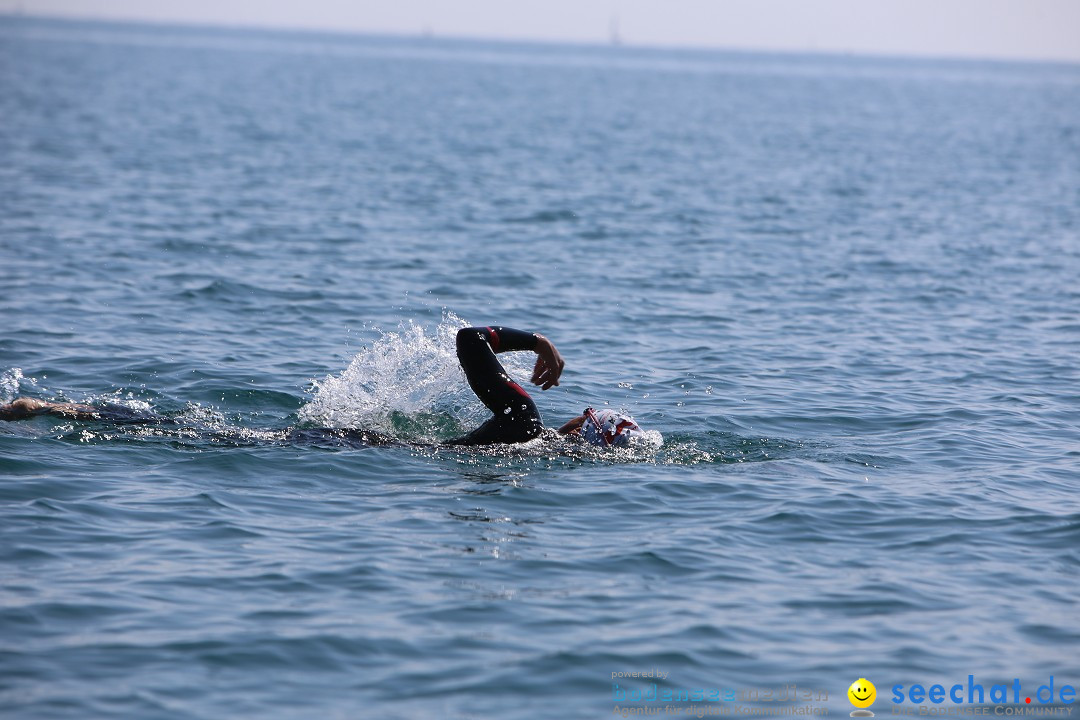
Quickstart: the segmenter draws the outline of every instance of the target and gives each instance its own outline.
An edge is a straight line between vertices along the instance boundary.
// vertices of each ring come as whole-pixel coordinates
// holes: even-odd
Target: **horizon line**
[[[270,23],[225,22],[123,17],[118,18],[55,13],[32,13],[0,10],[0,18],[75,24],[121,25],[166,28],[196,29],[250,32],[288,32],[329,35],[350,38],[358,37],[461,42],[482,42],[507,45],[516,44],[556,47],[560,46],[596,49],[693,52],[846,58],[934,62],[1024,64],[1080,66],[1080,58],[1066,58],[1050,56],[1003,56],[968,54],[953,54],[813,48],[798,49],[745,46],[649,43],[629,42],[623,36],[617,45],[610,42],[521,36],[515,37],[449,33],[439,34],[426,27],[414,33],[394,31],[336,27],[332,28],[319,25],[285,25]]]

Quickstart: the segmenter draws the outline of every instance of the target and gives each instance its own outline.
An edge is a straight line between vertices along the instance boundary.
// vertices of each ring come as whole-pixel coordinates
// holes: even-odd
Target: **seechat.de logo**
[[[1011,684],[995,684],[988,687],[976,682],[975,675],[968,675],[967,683],[943,684],[913,684],[907,687],[901,683],[891,687],[893,704],[911,703],[915,705],[965,704],[1028,705],[1047,705],[1055,702],[1055,695],[1061,705],[1072,705],[1076,700],[1077,692],[1073,685],[1059,683],[1055,685],[1055,678],[1050,675],[1048,683],[1041,685],[1033,692],[1024,689],[1019,678],[1014,678]]]

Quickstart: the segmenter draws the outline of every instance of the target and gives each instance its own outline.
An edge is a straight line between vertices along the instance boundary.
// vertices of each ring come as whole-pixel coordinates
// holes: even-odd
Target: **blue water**
[[[661,669],[664,688],[824,688],[831,715],[847,715],[846,687],[861,676],[878,684],[878,714],[889,713],[891,685],[963,681],[1080,684],[1080,370],[1080,66],[660,51],[67,23],[0,19],[0,402],[18,396],[125,404],[169,416],[171,424],[124,426],[41,417],[0,427],[0,710],[14,718],[590,718],[613,716],[613,673]],[[484,419],[454,361],[451,337],[461,324],[503,324],[547,333],[568,361],[562,386],[533,396],[551,426],[593,404],[624,408],[665,440],[659,450],[602,455],[547,441],[513,451],[454,452],[432,445]],[[379,428],[415,445],[369,448],[289,442],[295,425]],[[529,358],[511,360],[522,381]]]

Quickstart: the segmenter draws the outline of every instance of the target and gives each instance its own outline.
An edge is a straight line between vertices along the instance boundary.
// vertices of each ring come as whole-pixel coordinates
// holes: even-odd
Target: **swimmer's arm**
[[[66,403],[55,403],[47,412],[50,414],[80,420],[96,420],[101,418],[100,411],[92,406],[82,404]]]
[[[558,429],[557,432],[562,435],[573,434],[577,434],[584,422],[586,417],[584,414],[570,420]]]
[[[478,332],[488,343],[494,353],[498,353],[523,350],[533,350],[538,356],[531,379],[532,383],[540,386],[544,390],[557,385],[566,363],[552,342],[543,335],[499,326],[485,327],[468,328],[459,332]]]
[[[6,406],[0,406],[0,420],[15,421],[39,415],[53,415],[75,419],[96,419],[100,417],[97,410],[89,405],[70,403],[52,403],[30,398],[18,398]]]

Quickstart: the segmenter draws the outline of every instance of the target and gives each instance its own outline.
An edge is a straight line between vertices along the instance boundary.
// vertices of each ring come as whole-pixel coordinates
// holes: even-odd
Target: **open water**
[[[0,711],[12,718],[592,718],[613,716],[621,691],[649,690],[653,680],[613,678],[612,673],[660,670],[659,690],[812,688],[834,716],[848,714],[847,685],[864,676],[878,685],[877,714],[891,713],[890,686],[962,682],[1080,685],[1080,66],[593,48],[52,22],[0,19],[0,396],[120,403],[170,416],[171,424],[126,426],[43,418],[0,426]],[[624,408],[665,439],[662,448],[607,456],[548,441],[513,450],[451,451],[433,445],[484,418],[457,368],[450,339],[461,324],[500,324],[547,333],[568,360],[562,386],[533,396],[550,425],[592,404]],[[370,427],[415,444],[381,448],[298,440],[293,427]],[[792,715],[807,702],[756,705]]]

